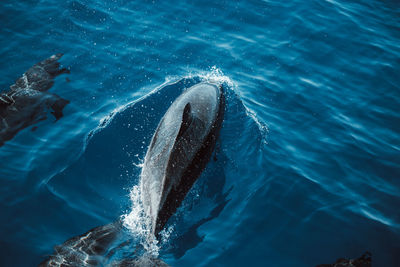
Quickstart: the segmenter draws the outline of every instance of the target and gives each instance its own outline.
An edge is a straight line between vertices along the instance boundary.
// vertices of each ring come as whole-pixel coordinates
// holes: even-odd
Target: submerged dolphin
[[[222,123],[224,112],[224,98],[222,88],[210,83],[200,83],[188,89],[174,101],[160,122],[154,135],[145,157],[141,175],[141,182],[142,200],[146,214],[151,218],[151,233],[156,236],[162,230],[169,218],[173,215],[209,160],[215,145]]]
[[[140,181],[144,209],[151,222],[150,234],[156,237],[182,202],[188,192],[207,164],[214,149],[222,124],[225,106],[225,101],[222,86],[206,83],[200,83],[188,89],[173,102],[161,120],[153,136],[145,158]],[[55,248],[55,253],[39,266],[58,266],[62,264],[69,266],[96,266],[104,263],[99,255],[104,255],[112,243],[118,240],[122,225],[120,221],[103,226],[97,227],[80,236],[72,238],[61,245]],[[159,259],[142,257],[133,259],[124,259],[118,262],[112,262],[111,266],[168,266]]]
[[[62,112],[64,107],[70,102],[58,96],[47,92],[51,88],[54,83],[54,78],[63,73],[69,73],[69,70],[64,68],[60,69],[60,63],[57,61],[61,58],[62,54],[56,54],[36,64],[29,69],[11,86],[9,91],[0,93],[0,147],[7,141],[11,139],[21,130],[42,120],[46,119],[48,110],[50,110],[56,120],[63,116]]]

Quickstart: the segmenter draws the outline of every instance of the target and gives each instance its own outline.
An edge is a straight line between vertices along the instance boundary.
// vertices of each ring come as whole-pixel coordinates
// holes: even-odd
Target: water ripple
[[[5,90],[29,67],[52,54],[63,52],[62,65],[71,69],[68,81],[59,77],[50,91],[70,101],[63,118],[55,123],[50,119],[40,123],[35,131],[27,129],[0,148],[0,194],[2,247],[0,265],[15,266],[36,265],[52,251],[52,247],[97,226],[110,223],[133,208],[129,196],[130,190],[136,185],[146,147],[164,108],[185,86],[202,81],[216,81],[228,87],[227,111],[222,131],[217,161],[212,161],[168,229],[166,240],[160,244],[159,256],[172,266],[232,266],[267,263],[272,266],[313,266],[341,257],[356,257],[369,249],[377,266],[398,266],[400,237],[399,129],[400,9],[397,1],[278,1],[158,2],[154,1],[134,2],[126,0],[100,1],[73,0],[64,2],[49,0],[17,2],[6,0],[0,6],[0,55],[2,63],[0,89]],[[133,248],[125,248],[120,255],[132,255]]]

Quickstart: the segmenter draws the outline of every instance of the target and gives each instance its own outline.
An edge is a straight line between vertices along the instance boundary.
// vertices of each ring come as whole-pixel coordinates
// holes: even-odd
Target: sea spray
[[[122,215],[121,218],[124,226],[134,238],[138,240],[145,250],[145,254],[148,254],[153,257],[157,257],[159,253],[159,248],[158,241],[155,237],[151,231],[151,219],[146,213],[143,205],[140,187],[139,185],[134,185],[129,194],[131,202],[131,208],[129,213]]]

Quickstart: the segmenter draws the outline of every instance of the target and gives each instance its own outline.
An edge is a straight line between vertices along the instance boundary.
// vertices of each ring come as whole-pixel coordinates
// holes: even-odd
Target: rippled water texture
[[[141,164],[155,127],[170,104],[186,87],[211,78],[224,80],[227,93],[227,109],[216,153],[175,216],[171,218],[164,241],[159,244],[159,257],[172,266],[309,266],[333,262],[340,257],[357,257],[366,251],[372,252],[373,266],[400,266],[400,120],[399,113],[400,91],[400,5],[398,1],[220,1],[216,3],[199,1],[69,1],[5,1],[0,2],[0,90],[6,90],[25,71],[34,64],[56,53],[65,53],[60,63],[71,70],[71,75],[58,77],[50,91],[70,101],[63,118],[55,122],[52,118],[37,124],[37,130],[25,129],[0,148],[0,266],[35,266],[52,253],[53,247],[94,227],[110,223],[124,216],[128,225],[135,222],[135,187],[138,183]],[[117,257],[133,257],[135,252],[126,248]]]

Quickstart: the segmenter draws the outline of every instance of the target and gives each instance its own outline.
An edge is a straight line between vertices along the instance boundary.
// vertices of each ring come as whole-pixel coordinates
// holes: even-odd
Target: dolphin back
[[[169,218],[173,215],[207,164],[214,149],[222,123],[225,105],[223,87],[208,83],[200,83],[188,89],[173,102],[159,124],[146,154],[141,176],[142,198],[145,211],[151,219],[152,234],[156,236],[164,227]]]
[[[47,118],[48,110],[54,116],[56,120],[60,119],[63,115],[63,110],[69,101],[47,91],[51,88],[54,83],[54,78],[61,74],[70,72],[65,68],[60,68],[60,63],[57,61],[61,58],[62,54],[56,54],[36,64],[27,70],[21,77],[16,80],[15,84],[11,85],[9,91],[0,93],[0,147],[6,141],[10,140],[21,130]]]

